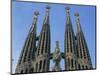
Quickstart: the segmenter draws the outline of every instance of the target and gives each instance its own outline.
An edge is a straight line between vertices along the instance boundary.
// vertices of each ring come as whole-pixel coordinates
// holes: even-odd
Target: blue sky
[[[20,53],[24,44],[26,38],[29,30],[32,24],[34,11],[37,10],[38,10],[40,14],[38,19],[37,30],[37,34],[38,36],[40,32],[42,27],[45,14],[45,9],[46,5],[48,5],[47,3],[43,3],[27,2],[17,2],[13,1],[12,4],[12,57],[14,60],[12,63],[12,70],[14,73],[20,54]],[[70,8],[70,13],[73,26],[74,31],[76,34],[76,25],[74,13],[77,12],[79,13],[80,17],[81,26],[84,34],[85,38],[86,39],[90,54],[93,66],[95,69],[95,49],[96,51],[95,44],[95,37],[96,39],[95,32],[95,7],[93,6],[86,6],[72,5],[68,5],[71,9]],[[65,4],[51,4],[51,3],[49,4],[51,8],[50,11],[50,22],[51,38],[51,52],[53,52],[55,48],[55,41],[59,41],[60,48],[63,53],[64,51],[64,36],[65,30],[66,16],[66,12],[65,8],[67,5]],[[63,66],[64,68],[64,60],[62,60],[61,63],[61,68],[64,69]],[[51,63],[52,64],[53,64],[52,60]],[[52,67],[51,64],[50,67]]]

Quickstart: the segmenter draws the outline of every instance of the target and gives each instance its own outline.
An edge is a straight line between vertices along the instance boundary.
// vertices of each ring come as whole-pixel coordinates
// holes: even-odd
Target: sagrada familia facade
[[[84,35],[80,24],[79,14],[77,13],[75,13],[76,22],[77,30],[76,37],[75,35],[72,26],[72,24],[70,16],[70,8],[68,7],[66,7],[66,20],[65,27],[64,44],[64,52],[61,52],[59,46],[59,41],[56,41],[55,51],[52,53],[50,52],[51,48],[50,49],[51,44],[50,31],[50,23],[49,19],[50,13],[50,8],[48,5],[46,8],[46,12],[44,20],[42,29],[39,36],[37,37],[36,31],[37,29],[37,24],[39,12],[37,11],[34,12],[34,16],[32,25],[30,29],[24,45],[19,59],[16,68],[15,73],[18,74],[28,73],[45,72],[50,72],[50,60],[53,60],[54,64],[52,71],[62,71],[61,66],[60,68],[60,63],[61,59],[64,59],[65,63],[64,65],[65,71],[80,70],[88,69],[92,69],[92,64],[89,52]],[[38,42],[37,44],[35,43]]]

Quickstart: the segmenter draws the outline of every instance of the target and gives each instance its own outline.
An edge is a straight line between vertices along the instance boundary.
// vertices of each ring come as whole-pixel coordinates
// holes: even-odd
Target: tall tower
[[[70,8],[68,7],[66,7],[66,14],[67,12],[66,16],[67,14],[66,19],[67,17],[66,21],[65,34],[64,40],[64,44],[65,58],[65,70],[75,70],[77,67],[77,58],[75,54],[76,54],[76,50],[75,37],[74,32],[72,27],[72,23],[70,17]]]
[[[27,37],[22,51],[17,65],[15,73],[29,73],[33,72],[34,66],[32,66],[32,61],[34,60],[36,48],[36,29],[37,21],[39,13],[38,11],[35,11],[32,25],[30,29]]]
[[[77,13],[75,13],[76,20],[77,30],[77,35],[76,33],[77,41],[77,48],[78,52],[77,50],[78,64],[78,69],[92,69],[92,65],[89,52],[86,42],[82,29],[80,23],[79,14]]]
[[[49,62],[50,50],[50,29],[49,16],[50,7],[48,5],[46,8],[46,12],[45,19],[44,20],[42,29],[40,34],[38,43],[37,47],[36,56],[36,64],[37,68],[36,66],[36,72],[45,72],[49,71],[49,66],[50,60]]]

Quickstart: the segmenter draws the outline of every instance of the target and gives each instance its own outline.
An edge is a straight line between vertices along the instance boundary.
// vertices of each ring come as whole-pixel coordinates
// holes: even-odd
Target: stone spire
[[[82,29],[81,28],[79,16],[79,14],[77,12],[74,14],[76,18],[77,29],[77,33],[81,32]]]
[[[75,70],[77,66],[76,61],[76,55],[75,57],[76,52],[75,41],[75,37],[74,32],[72,26],[72,24],[70,16],[70,8],[68,7],[66,7],[66,24],[65,31],[64,44],[65,58],[65,70]]]
[[[50,29],[49,16],[50,7],[48,5],[46,8],[46,12],[44,20],[42,29],[39,37],[39,41],[38,42],[36,55],[38,63],[40,63],[40,65],[38,65],[37,73],[38,72],[45,72],[49,70],[49,58],[48,58],[50,55]],[[42,64],[42,65],[41,66],[41,64]]]
[[[77,30],[77,35],[76,33],[77,41],[77,48],[78,52],[77,50],[78,64],[78,69],[92,69],[92,65],[89,52],[85,38],[80,24],[79,14],[77,13],[75,13],[76,20]]]
[[[38,11],[35,11],[34,14],[33,22],[31,28],[30,29],[27,37],[23,48],[18,62],[16,70],[16,73],[20,73],[25,71],[25,67],[22,67],[25,63],[25,62],[29,62],[33,60],[34,60],[36,47],[36,27],[39,13]],[[22,68],[20,68],[21,66]]]
[[[30,32],[34,32],[36,35],[36,26],[39,13],[38,11],[35,11],[34,14],[33,22],[29,32],[32,33]]]

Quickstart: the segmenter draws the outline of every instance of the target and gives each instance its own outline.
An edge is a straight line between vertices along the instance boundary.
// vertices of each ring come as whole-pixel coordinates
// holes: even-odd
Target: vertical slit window
[[[38,63],[36,63],[36,72],[38,72]]]
[[[77,57],[79,57],[78,45],[78,43],[77,41],[76,48]]]
[[[70,33],[70,52],[72,52],[72,41],[71,30]]]
[[[80,69],[80,64],[78,64],[78,68],[80,71],[81,67]]]
[[[43,71],[45,71],[45,64],[46,66],[45,62],[46,62],[44,59],[43,66]]]
[[[39,39],[37,47],[37,51],[38,49],[37,55],[39,55],[39,53],[41,46],[41,40],[40,40],[42,37],[40,34]]]
[[[69,34],[67,30],[68,35],[67,33],[68,37],[67,35],[67,48],[68,46],[67,51],[68,53],[69,51],[69,45],[70,47],[69,42]]]
[[[48,45],[49,45],[48,40],[48,34],[46,37],[46,42],[45,46],[46,44],[45,49],[45,53],[47,53],[48,48],[49,50]]]
[[[70,67],[70,61],[68,57],[68,67]]]
[[[88,67],[86,64],[86,69],[87,71]]]
[[[84,58],[86,58],[86,54],[85,50],[83,50],[84,54]]]
[[[77,64],[75,60],[75,71],[77,68]]]
[[[71,59],[71,66],[73,69],[73,59]]]
[[[42,61],[41,59],[40,63],[39,67],[40,65],[39,70],[41,70],[42,66]]]
[[[21,70],[21,74],[23,74],[23,70]]]
[[[26,69],[25,71],[26,75],[28,73],[28,69]]]
[[[31,68],[30,71],[30,73],[33,73],[33,70],[35,69]]]
[[[79,45],[80,49],[80,55],[82,59],[82,52],[81,48],[82,50],[81,45],[81,41],[79,37],[80,44],[79,42],[80,47]]]
[[[84,70],[84,65],[82,65],[82,69]]]

